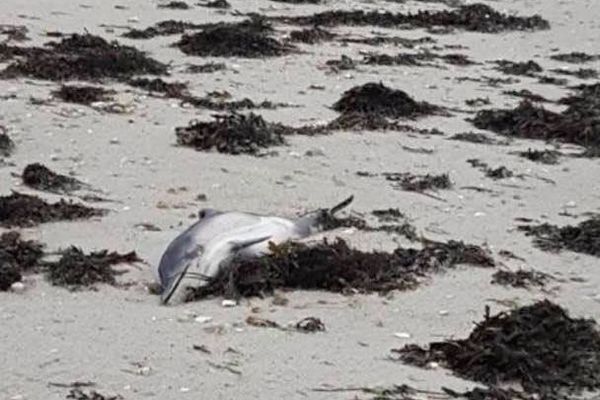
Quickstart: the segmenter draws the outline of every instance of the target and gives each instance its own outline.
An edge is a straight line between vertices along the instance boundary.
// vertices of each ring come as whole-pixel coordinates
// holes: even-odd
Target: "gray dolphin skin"
[[[306,214],[294,220],[285,218],[234,211],[226,212],[213,209],[204,209],[200,211],[198,221],[176,237],[169,245],[161,258],[158,268],[158,274],[162,290],[161,299],[163,304],[182,300],[187,287],[200,287],[209,283],[235,256],[248,257],[257,257],[269,253],[269,243],[279,244],[289,240],[304,238],[324,230],[325,224],[335,213],[348,206],[354,200],[352,195],[344,201],[329,209],[320,209]]]

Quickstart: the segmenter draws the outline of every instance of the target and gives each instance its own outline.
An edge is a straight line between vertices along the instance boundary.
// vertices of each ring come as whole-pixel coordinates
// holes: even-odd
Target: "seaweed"
[[[190,5],[186,3],[187,2],[174,0],[167,3],[160,4],[159,3],[158,8],[170,9],[185,10],[190,9]]]
[[[110,96],[113,92],[100,87],[83,85],[61,85],[59,89],[51,93],[65,102],[88,105],[97,102],[110,100]]]
[[[10,41],[14,41],[19,42],[29,40],[27,36],[28,31],[27,27],[22,25],[18,25],[0,24],[0,35],[6,35],[5,43]]]
[[[489,167],[488,164],[478,159],[469,159],[466,161],[475,168],[477,168],[484,172],[485,176],[496,180],[501,179],[509,178],[514,176],[514,174],[511,170],[504,166],[500,166],[495,168]]]
[[[38,163],[33,163],[26,166],[22,173],[22,179],[24,184],[35,189],[57,193],[68,193],[79,189],[84,185],[80,181],[74,178],[55,173],[45,166]]]
[[[399,355],[401,360],[409,364],[423,367],[432,362],[439,362],[461,377],[492,385],[514,383],[519,383],[525,391],[536,393],[553,393],[564,389],[575,392],[600,388],[600,336],[595,321],[587,319],[574,319],[563,308],[547,300],[543,300],[536,303],[491,316],[487,307],[485,318],[482,322],[478,323],[468,338],[431,343],[425,348],[412,344],[393,351]]]
[[[519,156],[530,160],[536,162],[549,165],[558,164],[561,154],[560,152],[553,150],[537,150],[527,149],[529,150],[519,152],[517,153]]]
[[[218,71],[227,69],[226,68],[226,64],[224,63],[216,63],[210,62],[205,64],[197,65],[189,65],[186,71],[190,73],[212,73]]]
[[[8,136],[6,128],[4,126],[0,125],[0,156],[5,157],[7,157],[11,155],[14,150],[15,146],[14,143],[10,137]]]
[[[566,62],[571,63],[584,63],[600,59],[600,55],[590,55],[583,52],[572,52],[570,53],[564,53],[556,54],[549,57],[552,59],[558,61]]]
[[[306,16],[285,16],[273,17],[272,19],[291,24],[329,26],[341,25],[395,27],[404,26],[414,28],[446,27],[489,33],[496,33],[504,31],[525,30],[540,30],[549,29],[550,25],[547,21],[538,15],[527,17],[512,16],[500,13],[486,4],[476,3],[478,4],[465,5],[453,10],[433,11],[420,11],[408,14],[374,11],[368,11],[356,10],[352,11],[338,10],[328,11]]]
[[[413,118],[438,113],[441,109],[437,106],[424,102],[418,102],[413,99],[405,92],[401,90],[392,89],[380,83],[369,82],[363,85],[354,87],[344,92],[342,96],[337,102],[333,104],[333,109],[344,114],[348,114],[355,115],[359,114],[374,115],[381,117],[402,118]]]
[[[427,174],[423,175],[408,173],[384,173],[386,180],[391,181],[395,183],[394,187],[407,191],[423,192],[431,190],[443,190],[452,188],[453,185],[447,173],[437,175]]]
[[[471,107],[480,107],[484,105],[488,105],[491,104],[491,103],[488,97],[483,98],[479,97],[477,98],[469,99],[465,100],[465,104]]]
[[[0,74],[4,78],[11,78],[23,76],[54,81],[73,80],[95,80],[105,78],[123,79],[138,74],[144,74],[161,75],[167,73],[167,66],[149,57],[134,47],[122,45],[115,41],[109,42],[100,37],[89,34],[74,34],[63,38],[60,42],[49,42],[43,48],[37,47],[13,48],[9,51],[9,58],[18,57],[7,66]]]
[[[364,44],[368,45],[375,46],[386,44],[390,44],[402,46],[411,49],[424,44],[429,44],[434,43],[437,41],[431,37],[427,36],[415,39],[401,37],[395,36],[384,36],[376,35],[371,37],[361,38],[344,37],[339,40],[343,43],[351,43]]]
[[[231,8],[231,4],[226,0],[211,0],[213,1],[208,1],[204,3],[198,3],[199,6],[210,8],[221,9],[227,9]]]
[[[448,139],[450,140],[463,141],[472,143],[481,144],[486,144],[490,145],[499,144],[498,141],[484,134],[475,132],[466,132],[460,133],[455,134]]]
[[[186,30],[197,29],[201,29],[207,26],[207,25],[193,23],[174,20],[164,20],[144,29],[139,29],[133,28],[122,34],[122,36],[131,39],[149,39],[158,36],[166,36],[184,33]]]
[[[553,69],[550,71],[558,74],[574,76],[580,79],[593,79],[598,78],[598,71],[594,69],[588,68],[581,68],[574,70],[565,69],[559,68],[561,69]]]
[[[92,208],[79,204],[68,202],[63,199],[51,204],[36,196],[26,195],[14,191],[11,195],[5,196],[0,196],[0,226],[7,227],[19,226],[22,227],[30,227],[42,223],[66,220],[72,220],[89,218],[104,215],[107,211],[99,209]]]
[[[543,288],[551,277],[547,274],[533,270],[519,269],[515,271],[505,270],[499,270],[493,274],[491,283],[506,286],[510,286],[516,288],[528,288],[535,286]]]
[[[533,93],[530,91],[526,89],[522,89],[519,91],[514,90],[506,91],[501,92],[504,94],[522,98],[526,99],[532,102],[549,102],[551,101],[547,99],[540,95]]]
[[[567,79],[544,75],[545,76],[539,76],[538,81],[539,83],[544,84],[549,84],[553,85],[562,86],[566,85],[569,83]]]
[[[497,64],[497,69],[506,74],[515,75],[535,76],[535,74],[543,71],[542,67],[534,61],[520,62],[514,62],[506,60],[499,60],[494,62]]]
[[[306,317],[299,321],[295,325],[295,329],[302,332],[309,332],[311,333],[321,331],[326,331],[325,325],[319,318],[311,317]]]
[[[284,3],[293,4],[320,4],[324,2],[324,0],[269,0],[271,1]]]
[[[519,226],[519,230],[524,231],[527,236],[533,236],[535,245],[546,251],[559,252],[563,250],[567,250],[590,255],[600,257],[600,217],[596,216],[581,222],[577,226],[568,225],[560,227],[546,223],[538,225],[529,225]]]
[[[123,273],[114,269],[113,265],[124,263],[133,263],[141,261],[134,251],[124,254],[103,250],[86,254],[79,248],[72,246],[61,252],[61,258],[54,262],[46,262],[45,267],[48,280],[55,286],[80,287],[85,286],[90,286],[96,283],[106,283],[112,285],[116,285],[116,276]]]
[[[78,388],[70,390],[70,391],[66,398],[76,400],[121,400],[125,399],[120,395],[110,396],[104,395],[100,393],[95,391],[91,391],[87,393]]]
[[[296,42],[300,42],[309,44],[313,44],[333,39],[337,36],[331,32],[321,28],[317,26],[314,27],[290,32],[289,36],[291,41]]]
[[[245,259],[236,258],[210,285],[190,290],[188,300],[191,301],[213,295],[228,295],[249,297],[272,293],[277,288],[291,289],[324,290],[341,293],[370,292],[387,293],[394,290],[410,290],[419,285],[421,279],[432,273],[452,268],[458,264],[471,264],[483,267],[494,267],[494,262],[487,252],[477,246],[454,241],[444,242],[425,241],[421,249],[399,247],[391,253],[375,251],[365,252],[351,248],[342,238],[337,238],[332,244],[326,240],[313,245],[290,242],[279,245],[271,245],[271,254],[259,258]]]
[[[193,147],[198,150],[209,150],[213,148],[222,153],[237,154],[244,153],[257,155],[260,149],[285,144],[283,135],[287,133],[284,126],[267,122],[260,116],[252,113],[248,115],[234,113],[227,115],[213,115],[214,121],[208,122],[202,122],[192,121],[189,126],[176,128],[177,143],[180,145]]]
[[[568,108],[560,113],[547,110],[524,99],[515,109],[490,109],[478,111],[475,117],[470,122],[480,129],[486,129],[505,136],[547,140],[555,140],[579,145],[588,148],[596,148],[600,146],[600,84],[593,85],[581,85],[576,88],[577,93],[560,100],[560,104],[568,104]]]
[[[33,240],[22,240],[19,232],[15,231],[10,231],[0,234],[0,291],[5,291],[9,289],[13,283],[20,281],[22,278],[22,274],[33,269],[38,266],[40,261],[43,256],[43,245]]]
[[[146,90],[150,92],[161,93],[165,95],[165,97],[172,98],[184,98],[189,95],[188,89],[186,84],[181,82],[166,82],[160,78],[149,79],[147,78],[133,78],[126,81],[129,85]]]
[[[332,71],[337,72],[344,70],[353,70],[357,67],[355,61],[351,58],[345,55],[341,55],[339,59],[327,60],[325,63]]]
[[[199,56],[232,57],[238,57],[253,58],[279,56],[289,53],[294,49],[291,45],[284,44],[272,37],[273,27],[263,18],[251,18],[251,19],[235,23],[220,23],[205,27],[202,31],[191,34],[184,34],[176,44],[185,54]]]

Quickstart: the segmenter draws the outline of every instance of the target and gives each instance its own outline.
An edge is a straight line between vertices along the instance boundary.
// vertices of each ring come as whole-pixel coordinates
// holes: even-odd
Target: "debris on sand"
[[[19,232],[15,231],[9,231],[0,235],[0,291],[5,291],[9,289],[13,283],[21,281],[23,273],[38,266],[40,261],[43,256],[43,245],[37,242],[29,240],[22,240]]]
[[[527,17],[512,16],[500,13],[489,6],[479,3],[470,5],[465,5],[453,10],[433,11],[420,11],[408,14],[374,11],[367,11],[357,10],[353,11],[337,10],[324,12],[306,16],[285,16],[275,17],[272,19],[291,24],[329,26],[342,25],[359,26],[402,27],[421,28],[444,27],[491,33],[519,30],[536,30],[549,29],[550,25],[547,21],[538,15]]]
[[[192,34],[184,34],[177,45],[183,52],[189,55],[223,57],[240,57],[253,58],[273,56],[279,56],[290,52],[294,49],[290,45],[284,44],[272,37],[274,31],[271,25],[263,18],[253,18],[248,20],[236,23],[220,23],[205,27],[202,31]]]
[[[582,68],[575,70],[565,69],[561,68],[559,69],[552,69],[551,72],[564,75],[568,75],[573,76],[580,79],[593,79],[598,78],[598,71],[594,69],[588,68]]]
[[[568,225],[560,227],[546,223],[539,225],[528,225],[520,226],[519,229],[525,232],[527,236],[534,236],[534,244],[543,250],[548,251],[559,252],[565,250],[592,255],[600,258],[600,216],[596,216],[581,222],[577,226]]]
[[[519,91],[514,90],[506,91],[501,92],[504,94],[523,98],[528,100],[532,102],[549,102],[551,101],[547,99],[540,95],[532,93],[532,92],[526,89],[523,89]]]
[[[317,26],[311,28],[294,31],[290,32],[290,40],[294,42],[300,42],[309,44],[313,44],[334,39],[336,35],[328,31]]]
[[[535,76],[535,74],[543,71],[543,69],[540,65],[533,61],[521,62],[514,62],[506,60],[499,60],[494,62],[497,64],[497,69],[506,74],[514,75]]]
[[[572,63],[584,63],[600,59],[600,55],[590,55],[583,52],[572,52],[570,53],[564,53],[552,55],[550,58],[557,61]]]
[[[184,33],[186,30],[201,29],[208,25],[198,24],[174,20],[164,20],[166,21],[161,21],[151,26],[144,29],[138,29],[134,28],[127,31],[121,36],[131,39],[149,39],[158,36],[166,36]]]
[[[284,3],[293,4],[320,4],[324,2],[324,0],[271,0],[271,1]]]
[[[127,81],[128,84],[134,87],[140,88],[152,93],[160,93],[165,95],[165,97],[172,98],[183,98],[189,95],[187,84],[180,82],[167,82],[159,78],[150,79],[146,78],[132,78]]]
[[[386,36],[374,35],[376,36],[361,38],[344,37],[339,40],[343,43],[351,43],[364,44],[373,46],[377,46],[385,44],[390,44],[400,46],[411,49],[424,44],[429,44],[436,43],[436,40],[428,36],[415,39],[393,36]]]
[[[485,388],[476,387],[471,390],[462,393],[443,387],[442,388],[445,394],[450,396],[453,398],[459,398],[469,400],[540,400],[540,396],[537,394],[530,394],[508,388],[502,388],[493,385]],[[567,397],[549,395],[545,393],[541,400],[567,400]]]
[[[299,289],[314,289],[345,293],[368,292],[386,293],[395,290],[409,290],[418,286],[419,280],[434,272],[439,272],[453,267],[457,264],[471,264],[483,267],[494,267],[494,261],[485,250],[477,246],[451,241],[446,243],[425,241],[422,249],[406,248],[399,247],[393,253],[379,252],[365,252],[351,248],[343,239],[337,238],[332,244],[325,240],[315,245],[291,242],[272,246],[270,255],[254,259],[234,260],[231,266],[210,285],[190,291],[189,300],[199,299],[210,295],[259,296],[263,294],[272,294],[276,288]]]
[[[244,153],[251,154],[256,154],[262,149],[285,144],[283,126],[266,122],[261,116],[251,113],[247,115],[233,113],[229,115],[213,115],[214,121],[208,122],[200,122],[192,121],[189,126],[176,128],[177,144],[184,146],[188,146],[205,151],[214,149],[221,153],[238,154]]]
[[[562,155],[560,152],[553,150],[537,150],[527,149],[529,150],[519,152],[517,153],[519,156],[530,160],[536,162],[549,165],[558,164],[559,160]]]
[[[568,108],[560,113],[547,110],[528,101],[523,101],[515,109],[491,109],[479,111],[471,122],[480,129],[486,129],[505,136],[533,139],[554,140],[580,145],[589,149],[600,147],[600,84],[593,85],[583,85],[576,88],[576,94],[560,100],[561,104],[568,104]]]
[[[339,59],[326,60],[325,64],[334,72],[336,72],[348,70],[352,70],[356,69],[356,65],[355,61],[351,58],[345,55],[341,55]]]
[[[96,102],[107,101],[111,100],[110,95],[114,93],[113,91],[109,91],[101,87],[82,85],[61,85],[60,89],[52,92],[53,95],[68,103],[72,103],[88,105]]]
[[[543,288],[550,279],[550,275],[538,271],[532,270],[519,269],[515,271],[505,270],[499,270],[493,274],[491,283],[506,286],[510,286],[516,288],[528,288],[535,286]]]
[[[231,4],[228,1],[224,0],[211,0],[213,1],[209,1],[202,3],[197,3],[197,5],[208,8],[223,9],[227,9],[231,8]]]
[[[124,254],[103,250],[86,254],[80,249],[73,246],[63,251],[59,260],[55,262],[48,262],[45,266],[47,269],[47,278],[53,285],[73,287],[90,286],[96,283],[107,283],[113,285],[117,284],[115,277],[121,273],[111,266],[123,263],[133,263],[141,261],[135,252],[131,252]]]
[[[11,155],[14,150],[15,145],[11,138],[8,136],[6,128],[4,126],[0,125],[0,156],[5,157],[7,157]]]
[[[539,83],[544,84],[554,85],[561,86],[567,85],[569,82],[567,79],[554,77],[552,76],[539,76],[538,81]]]
[[[537,393],[554,393],[563,389],[575,392],[600,388],[600,335],[594,320],[570,318],[565,310],[547,299],[533,304],[491,316],[487,307],[485,319],[479,323],[466,339],[430,343],[427,349],[413,344],[394,351],[399,354],[401,360],[409,364],[424,367],[431,362],[438,362],[455,372],[458,376],[492,385],[520,383],[525,391]]]
[[[62,199],[58,202],[50,204],[36,196],[26,195],[14,191],[11,195],[5,196],[0,196],[0,226],[7,227],[19,226],[22,227],[30,227],[42,223],[65,220],[72,220],[88,218],[96,216],[101,216],[105,214],[105,210],[97,209],[66,201]]]
[[[465,132],[461,133],[458,133],[450,137],[449,140],[463,141],[472,143],[493,145],[504,144],[495,139],[491,138],[485,134],[474,132]]]
[[[365,56],[362,62],[368,65],[382,65],[389,66],[393,65],[412,66],[440,67],[436,64],[431,62],[435,60],[441,60],[449,64],[454,65],[463,66],[476,64],[476,63],[463,54],[438,54],[427,51],[422,51],[418,53],[401,53],[394,55],[372,53]]]
[[[115,41],[109,42],[100,37],[89,34],[80,35],[76,34],[62,38],[61,42],[48,42],[44,48],[34,47],[12,48],[13,56],[18,56],[0,74],[4,78],[12,78],[24,76],[34,78],[57,81],[68,80],[93,80],[105,78],[123,79],[138,74],[144,74],[161,75],[167,73],[167,66],[147,56],[142,52],[133,47],[121,45]]]
[[[465,104],[471,107],[480,107],[482,106],[491,104],[491,102],[488,97],[482,98],[483,97],[479,97],[477,98],[469,99],[465,100]]]
[[[486,176],[495,180],[508,178],[514,176],[514,172],[504,166],[500,166],[495,168],[491,168],[488,164],[478,159],[468,159],[467,162],[472,166],[481,170]]]
[[[190,7],[186,2],[182,1],[174,1],[176,0],[166,3],[160,4],[159,3],[158,8],[168,9],[172,9],[185,10],[190,9]]]
[[[20,25],[16,25],[0,24],[0,35],[6,36],[4,43],[8,42],[13,41],[19,42],[29,40],[27,36],[28,30],[26,26]]]
[[[210,62],[205,64],[195,65],[189,65],[185,72],[192,73],[211,73],[226,69],[226,63],[218,63]]]
[[[325,331],[325,325],[319,318],[311,317],[306,317],[301,320],[295,324],[295,329],[302,332],[308,332],[313,333],[311,332]]]
[[[40,163],[34,163],[26,166],[22,173],[22,179],[24,184],[35,189],[57,193],[68,193],[80,189],[83,185],[83,183],[74,178],[56,173]]]
[[[407,191],[424,192],[431,190],[433,191],[451,189],[453,185],[447,173],[436,175],[427,174],[423,175],[408,173],[384,173],[386,180],[395,182],[394,187]]]
[[[397,234],[403,236],[412,241],[418,241],[419,237],[416,229],[398,209],[390,209],[386,210],[376,210],[371,213],[383,224],[376,226],[371,225],[364,219],[356,216],[340,217],[335,217],[331,216],[322,222],[324,230],[330,230],[337,229],[342,227],[347,228],[354,228],[366,232],[384,232],[392,234]]]
[[[123,396],[118,395],[112,396],[107,396],[99,393],[95,391],[92,391],[88,393],[85,392],[80,389],[76,388],[71,390],[70,391],[66,398],[74,400],[124,400]]]
[[[370,114],[384,117],[397,118],[414,118],[420,116],[431,115],[440,111],[440,107],[424,102],[418,102],[411,98],[408,94],[401,90],[392,89],[380,83],[369,82],[363,85],[354,87],[344,92],[342,96],[337,102],[333,104],[333,109],[344,114]]]

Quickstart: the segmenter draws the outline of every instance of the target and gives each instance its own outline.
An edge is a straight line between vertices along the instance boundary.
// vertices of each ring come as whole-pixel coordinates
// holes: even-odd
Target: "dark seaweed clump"
[[[521,157],[525,158],[532,161],[550,165],[558,164],[561,154],[560,152],[553,150],[536,150],[528,149],[528,150],[516,153]]]
[[[545,299],[534,304],[491,316],[486,312],[485,319],[479,323],[466,339],[430,343],[426,349],[416,345],[408,345],[398,350],[401,360],[411,365],[424,366],[431,362],[438,362],[454,371],[459,376],[492,385],[518,382],[528,392],[542,393],[555,392],[562,389],[578,392],[587,389],[592,390],[600,388],[600,335],[594,320],[571,318],[563,308]]]
[[[61,85],[60,89],[53,92],[53,95],[66,102],[89,105],[96,102],[105,101],[110,100],[110,95],[112,92],[100,87],[81,85]]]
[[[190,73],[212,73],[218,71],[227,69],[226,68],[226,64],[224,63],[216,63],[210,62],[205,64],[197,65],[189,65],[186,71]]]
[[[28,30],[26,26],[20,25],[16,25],[0,24],[0,35],[6,36],[5,42],[14,41],[24,41],[29,40],[27,36]]]
[[[503,270],[499,270],[492,275],[492,284],[496,284],[518,288],[529,288],[533,286],[544,287],[550,278],[548,274],[533,270],[519,269],[515,271]]]
[[[576,70],[560,69],[554,69],[550,71],[558,74],[574,76],[580,79],[593,79],[598,78],[598,71],[594,69],[588,68],[581,68]]]
[[[271,0],[271,1],[284,3],[295,4],[319,4],[323,3],[323,0]]]
[[[328,31],[317,26],[311,28],[294,31],[290,32],[290,40],[296,42],[300,42],[309,44],[313,44],[318,43],[324,41],[332,40],[336,35]]]
[[[358,38],[346,37],[339,39],[343,43],[356,43],[369,45],[376,46],[384,44],[390,44],[402,46],[411,49],[419,45],[434,43],[437,42],[433,38],[428,36],[415,39],[401,37],[395,36],[385,36],[375,35],[375,36],[363,38],[363,37]]]
[[[567,250],[580,253],[588,254],[593,256],[600,257],[600,217],[594,217],[581,222],[575,226],[569,225],[560,227],[546,223],[540,225],[520,226],[519,229],[523,231],[529,236],[534,236],[534,243],[540,248],[547,251],[556,251]]]
[[[458,133],[449,138],[449,140],[453,140],[462,141],[479,144],[489,144],[487,145],[499,144],[498,141],[484,134],[475,132],[464,132],[462,133]]]
[[[170,1],[170,2],[158,5],[158,8],[174,9],[185,10],[189,9],[190,7],[186,2],[182,1]]]
[[[176,128],[177,143],[180,145],[193,147],[199,150],[207,150],[214,149],[221,153],[238,154],[243,153],[256,154],[262,149],[285,144],[283,126],[266,122],[261,116],[252,113],[245,115],[235,113],[228,115],[214,116],[214,121],[208,122],[192,122],[189,126]]]
[[[59,42],[48,42],[44,48],[33,47],[29,48],[12,48],[13,56],[18,56],[16,60],[10,63],[1,73],[2,77],[9,78],[24,76],[55,81],[70,80],[93,80],[105,78],[123,79],[138,74],[150,74],[159,75],[167,73],[167,66],[147,56],[142,52],[133,47],[121,45],[115,41],[109,42],[100,37],[88,34],[81,35],[75,34],[64,38]]]
[[[397,118],[413,118],[419,116],[429,115],[434,113],[439,112],[440,108],[425,102],[418,102],[411,98],[408,94],[401,90],[392,89],[380,83],[371,82],[363,85],[354,87],[343,93],[342,97],[333,105],[333,109],[344,114],[358,114],[362,115],[367,114],[384,117]]]
[[[37,242],[22,240],[19,232],[13,231],[0,234],[0,291],[5,291],[9,289],[13,283],[20,281],[23,273],[37,267],[43,255],[42,245]]]
[[[121,272],[114,270],[113,265],[124,263],[132,263],[141,261],[134,251],[124,254],[103,250],[86,254],[80,249],[73,246],[63,251],[59,260],[55,262],[50,262],[46,264],[48,280],[54,285],[59,286],[67,286],[71,287],[88,286],[98,283],[107,283],[112,285],[116,284],[116,277]]]
[[[78,388],[70,390],[70,391],[66,398],[74,400],[125,400],[122,396],[118,395],[112,396],[104,395],[100,393],[95,391],[85,392]]]
[[[131,39],[149,39],[158,36],[166,36],[184,33],[187,29],[203,29],[206,25],[197,24],[193,23],[174,20],[164,20],[166,21],[161,21],[152,26],[142,29],[130,29],[121,36]]]
[[[128,80],[128,84],[135,87],[147,90],[148,92],[161,93],[170,98],[183,98],[189,95],[187,85],[181,82],[166,82],[159,78],[150,79],[146,78],[135,78]]]
[[[214,1],[210,1],[203,3],[198,3],[199,6],[210,8],[221,9],[227,9],[231,8],[231,4],[228,1],[224,0],[212,0]]]
[[[84,185],[80,181],[74,178],[56,173],[40,163],[34,163],[26,166],[22,173],[22,179],[24,184],[37,190],[48,191],[58,193],[67,193],[79,189]]]
[[[519,97],[526,99],[532,102],[549,102],[549,100],[540,95],[533,93],[527,89],[523,89],[519,91],[514,90],[508,91],[503,91],[503,94]]]
[[[453,185],[448,174],[444,174],[434,175],[430,174],[422,175],[407,173],[385,173],[384,175],[387,181],[395,182],[395,187],[408,191],[423,192],[431,190],[439,190],[450,189]]]
[[[552,55],[550,58],[559,61],[571,63],[583,63],[592,61],[600,59],[600,55],[591,55],[581,52],[573,52],[569,53],[564,53]]]
[[[280,42],[272,36],[274,31],[271,25],[261,18],[254,18],[238,23],[219,23],[205,28],[201,31],[193,34],[184,34],[177,44],[180,49],[188,55],[225,57],[241,57],[254,58],[272,56],[279,56],[290,52],[293,48]]]
[[[515,75],[535,76],[535,74],[543,71],[542,67],[534,61],[520,62],[514,62],[506,60],[500,60],[495,63],[499,66],[496,68],[506,74]]]
[[[8,135],[5,127],[0,125],[0,156],[7,157],[11,155],[13,151],[15,146],[13,141],[12,140]]]
[[[264,294],[272,294],[275,288],[298,289],[314,289],[345,293],[364,292],[376,292],[385,293],[394,290],[408,290],[417,286],[420,279],[434,272],[440,272],[459,264],[472,264],[484,267],[494,267],[494,262],[484,250],[477,246],[451,241],[446,243],[436,242],[425,242],[423,249],[399,248],[392,253],[380,252],[364,252],[352,248],[343,240],[339,238],[332,243],[326,241],[310,246],[300,243],[287,243],[271,247],[272,254],[261,258],[242,260],[238,259],[209,286],[193,290],[190,294],[190,300],[213,295],[258,296]]]
[[[353,11],[337,10],[324,12],[306,16],[280,17],[274,18],[291,24],[333,26],[338,25],[349,25],[362,26],[369,25],[387,27],[407,26],[417,28],[445,27],[490,33],[515,30],[537,30],[549,28],[549,23],[541,17],[537,15],[526,17],[511,16],[503,14],[484,4],[465,5],[453,10],[433,11],[420,11],[406,14],[386,12],[357,10]]]
[[[65,220],[72,220],[88,218],[104,215],[106,211],[99,209],[91,208],[83,205],[65,201],[64,199],[52,204],[46,202],[38,197],[14,192],[10,195],[6,196],[0,196],[0,226],[9,227],[15,226],[28,227],[42,223]]]
[[[500,166],[495,168],[490,167],[488,164],[478,159],[469,159],[466,161],[475,168],[480,169],[486,176],[495,180],[508,178],[514,176],[514,172],[504,166]]]
[[[515,109],[491,109],[479,111],[471,121],[476,127],[489,130],[504,135],[532,139],[555,140],[579,145],[591,149],[600,147],[600,84],[578,86],[574,95],[561,99],[560,103],[569,105],[567,109],[560,113],[553,112],[532,104],[528,101],[523,101]]]

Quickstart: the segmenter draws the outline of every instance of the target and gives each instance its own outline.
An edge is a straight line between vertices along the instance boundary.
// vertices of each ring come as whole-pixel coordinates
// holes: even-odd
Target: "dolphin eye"
[[[206,211],[205,210],[201,210],[198,215],[199,217],[199,219],[203,219],[206,215]]]

